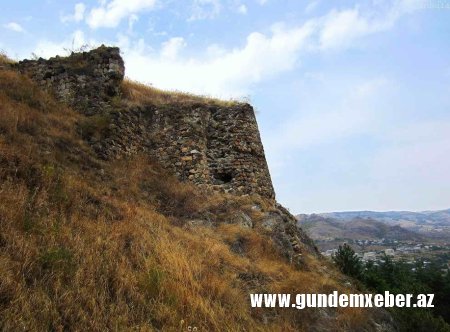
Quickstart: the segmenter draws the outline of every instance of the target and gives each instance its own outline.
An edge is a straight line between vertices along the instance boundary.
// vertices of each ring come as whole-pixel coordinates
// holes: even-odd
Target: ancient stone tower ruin
[[[55,57],[48,60],[24,60],[15,65],[17,69],[28,75],[40,85],[51,92],[59,99],[88,117],[98,117],[107,122],[107,129],[102,137],[85,137],[101,158],[110,159],[141,152],[147,153],[183,180],[187,180],[199,185],[237,194],[258,194],[267,198],[274,198],[274,192],[253,108],[249,104],[239,103],[228,105],[221,105],[198,102],[180,104],[174,103],[159,105],[150,102],[138,105],[134,105],[124,102],[121,97],[121,84],[124,78],[125,67],[118,48],[102,47],[89,52],[75,53],[68,57]]]

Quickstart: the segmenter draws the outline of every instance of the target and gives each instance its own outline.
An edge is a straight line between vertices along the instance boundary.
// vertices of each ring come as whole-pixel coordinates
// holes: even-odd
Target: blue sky
[[[126,63],[126,76],[164,89],[174,89],[225,98],[249,99],[255,107],[262,137],[278,200],[293,212],[302,213],[353,210],[423,210],[449,208],[450,201],[450,0],[371,0],[365,1],[283,0],[90,0],[64,1],[49,0],[45,1],[3,1],[0,16],[0,49],[15,59],[30,58],[33,53],[45,57],[62,54],[86,44],[94,46],[104,43],[121,47]]]

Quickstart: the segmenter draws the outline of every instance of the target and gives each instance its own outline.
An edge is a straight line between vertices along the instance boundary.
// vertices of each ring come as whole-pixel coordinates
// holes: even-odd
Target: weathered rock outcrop
[[[22,72],[27,74],[42,86],[50,91],[59,99],[67,103],[79,112],[92,117],[92,122],[102,123],[102,136],[99,138],[85,130],[84,135],[101,158],[110,159],[145,151],[182,180],[187,180],[199,185],[237,194],[258,194],[272,200],[275,196],[253,108],[249,104],[239,103],[231,105],[212,105],[201,103],[157,105],[149,103],[137,106],[129,105],[120,101],[121,84],[125,70],[119,49],[103,46],[90,52],[74,53],[68,57],[57,57],[46,60],[24,60],[15,65]]]

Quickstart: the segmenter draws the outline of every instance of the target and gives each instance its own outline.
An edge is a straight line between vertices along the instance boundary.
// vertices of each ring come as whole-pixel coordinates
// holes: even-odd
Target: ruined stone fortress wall
[[[87,137],[88,141],[101,158],[109,159],[144,151],[157,160],[181,179],[216,189],[237,194],[259,194],[264,197],[274,198],[274,192],[253,108],[248,104],[243,103],[226,106],[201,103],[156,105],[150,104],[133,106],[120,102],[121,90],[121,83],[124,77],[124,65],[119,49],[103,46],[90,52],[74,53],[68,57],[57,57],[46,60],[24,60],[15,65],[18,70],[29,75],[32,79],[78,111],[88,116],[103,116],[108,122],[108,131],[101,138]]]
[[[88,115],[92,115],[108,109],[112,98],[119,95],[120,91],[120,84],[124,77],[124,63],[120,55],[119,48],[112,48],[103,46],[91,52],[75,53],[68,57],[61,57],[57,56],[48,60],[40,58],[37,60],[24,60],[15,65],[21,72],[27,74],[40,85],[45,88],[50,90],[60,100],[68,104],[84,114]]]

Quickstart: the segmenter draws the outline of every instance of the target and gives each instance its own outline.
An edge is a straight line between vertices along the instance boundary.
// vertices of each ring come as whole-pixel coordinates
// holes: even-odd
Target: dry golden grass
[[[196,95],[189,93],[177,91],[166,91],[134,81],[129,79],[125,79],[122,84],[122,89],[123,97],[131,103],[142,104],[160,105],[175,104],[179,105],[204,104],[223,106],[233,106],[242,103],[240,100],[223,100],[206,96]]]
[[[192,185],[180,183],[143,156],[121,161],[105,162],[97,160],[90,149],[77,134],[75,127],[84,117],[57,103],[27,79],[11,71],[0,71],[0,331],[107,331],[186,331],[189,326],[196,326],[202,331],[308,331],[311,325],[324,324],[317,310],[271,309],[250,309],[249,293],[256,292],[286,293],[343,291],[339,273],[314,257],[304,257],[309,270],[299,271],[282,259],[272,241],[263,234],[226,223],[228,215],[240,210],[257,215],[250,207],[256,203],[269,210],[270,204],[257,198],[204,193]],[[342,330],[355,330],[367,324],[367,313],[361,310],[335,311],[334,321],[325,325]],[[216,216],[219,225],[215,227],[187,227],[185,220],[206,217],[208,213]],[[242,244],[242,253],[236,253],[231,248],[237,242]]]
[[[15,61],[9,58],[4,52],[0,51],[0,65],[8,64],[12,64],[16,62]]]

